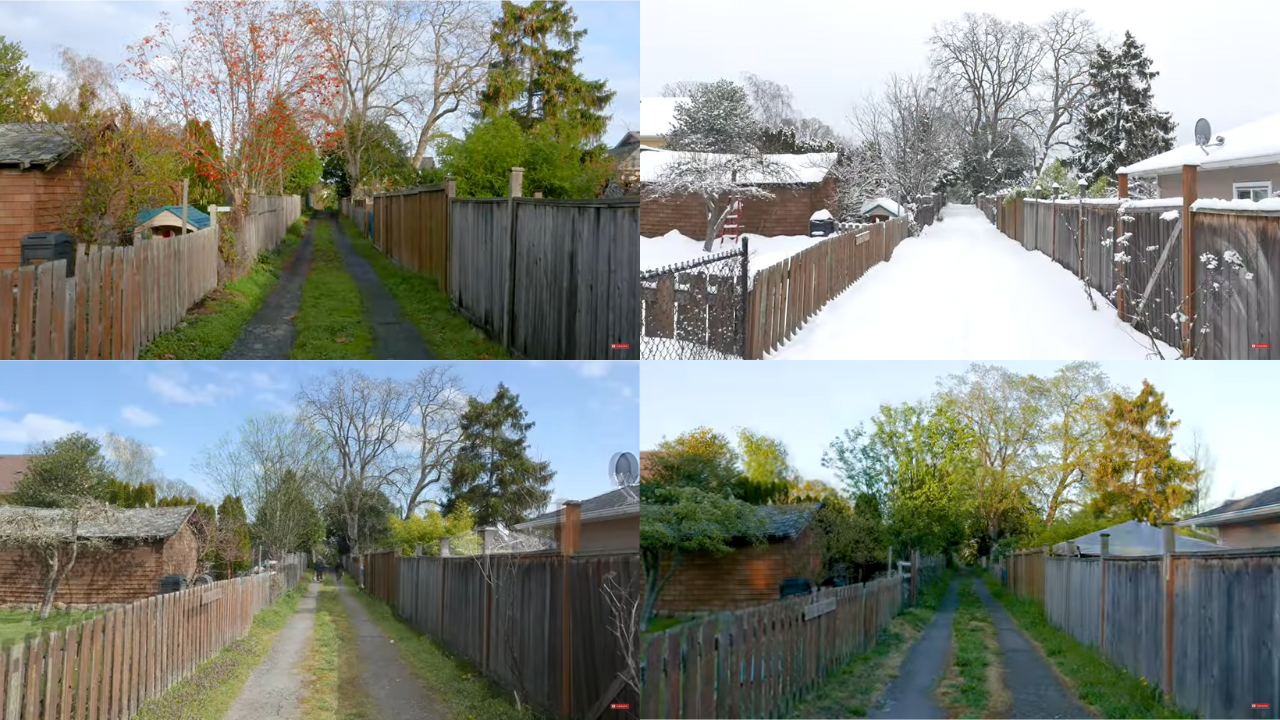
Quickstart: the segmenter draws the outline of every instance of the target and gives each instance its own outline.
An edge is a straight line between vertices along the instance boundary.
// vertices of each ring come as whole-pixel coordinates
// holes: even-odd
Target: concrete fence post
[[[522,197],[522,180],[524,169],[519,167],[512,167],[510,171],[509,182],[509,197],[514,198]]]
[[[449,538],[445,537],[440,540],[440,553],[441,557],[450,557]]]
[[[1100,538],[1100,579],[1099,602],[1100,611],[1099,644],[1100,652],[1105,651],[1106,595],[1106,579],[1107,559],[1109,555],[1109,533],[1101,533]]]

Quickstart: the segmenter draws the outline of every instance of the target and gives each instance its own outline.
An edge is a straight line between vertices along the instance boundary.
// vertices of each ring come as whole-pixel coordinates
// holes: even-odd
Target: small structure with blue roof
[[[183,212],[182,206],[166,206],[143,210],[138,213],[136,219],[135,235],[142,237],[169,237],[182,234],[183,228],[182,218]],[[208,214],[188,205],[186,229],[190,233],[210,227],[210,218]]]

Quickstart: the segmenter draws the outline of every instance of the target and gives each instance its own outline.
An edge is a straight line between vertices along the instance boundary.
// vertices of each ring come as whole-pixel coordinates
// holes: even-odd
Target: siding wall
[[[657,603],[657,611],[662,614],[677,614],[693,612],[736,610],[778,601],[780,582],[786,578],[815,576],[820,567],[820,559],[813,543],[813,531],[807,530],[797,538],[761,546],[740,548],[725,557],[682,557],[676,572],[663,588]]]

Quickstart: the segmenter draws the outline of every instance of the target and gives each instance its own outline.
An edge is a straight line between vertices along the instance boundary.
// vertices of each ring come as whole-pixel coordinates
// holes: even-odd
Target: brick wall
[[[772,542],[764,546],[742,548],[725,557],[683,556],[676,572],[665,585],[657,601],[657,613],[662,614],[679,614],[740,609],[777,601],[780,582],[785,578],[808,577],[813,581],[822,564],[810,529],[794,539]]]
[[[60,584],[53,602],[70,605],[89,605],[126,603],[158,594],[160,578],[167,574],[193,575],[196,564],[196,547],[194,535],[185,525],[176,535],[166,540],[158,540],[140,544],[117,545],[104,552],[79,556],[70,575]],[[0,550],[0,605],[33,605],[41,602],[43,594],[42,573],[43,559],[26,550],[7,548]]]
[[[773,187],[765,188],[775,196],[769,199],[749,199],[744,202],[744,214],[747,233],[767,236],[794,235],[807,235],[810,215],[817,210],[829,207],[835,193],[834,179],[829,178],[820,183],[791,187]],[[701,239],[705,236],[706,220],[705,206],[701,197],[691,196],[659,199],[646,196],[641,200],[641,235],[645,237],[661,236],[674,229],[691,238]],[[722,208],[728,203],[723,198],[718,206]]]
[[[79,160],[69,160],[58,164],[48,171],[36,169],[20,170],[12,168],[0,169],[0,270],[18,267],[20,260],[20,239],[31,232],[66,230],[65,223],[67,215],[80,200],[86,185]]]

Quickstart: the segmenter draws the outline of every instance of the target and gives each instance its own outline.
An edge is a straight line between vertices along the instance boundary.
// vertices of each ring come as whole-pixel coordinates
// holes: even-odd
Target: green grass
[[[369,262],[390,293],[395,297],[406,317],[419,327],[428,346],[442,360],[511,359],[506,350],[493,342],[481,331],[453,309],[449,296],[441,290],[435,278],[419,274],[398,265],[380,252],[347,217],[339,217],[343,229],[358,254]]]
[[[246,275],[215,290],[190,310],[182,322],[175,328],[158,336],[142,349],[139,359],[219,359],[230,349],[243,327],[253,316],[276,285],[283,263],[293,253],[300,241],[306,221],[305,217],[293,222],[281,244],[272,252],[261,254],[251,269]]]
[[[348,576],[344,576],[344,582],[376,624],[394,644],[402,659],[431,695],[447,706],[455,720],[541,720],[543,716],[531,710],[527,705],[518,710],[513,703],[513,694],[490,681],[464,659],[451,656],[430,639],[420,634],[393,614],[390,607],[354,587]]]
[[[198,667],[192,675],[177,683],[162,695],[144,703],[134,720],[170,720],[177,717],[186,720],[221,720],[250,675],[270,649],[275,635],[294,613],[304,590],[301,586],[288,592],[274,604],[260,611],[254,619],[248,636],[232,643]]]
[[[1049,623],[1040,604],[1033,600],[1018,597],[1006,591],[992,575],[984,573],[983,580],[991,592],[1082,701],[1093,708],[1097,715],[1104,718],[1195,718],[1194,714],[1164,703],[1160,691],[1145,679],[1133,676]]]
[[[939,703],[948,710],[949,717],[958,718],[999,717],[996,706],[1004,696],[999,677],[998,646],[992,621],[972,585],[972,576],[964,575],[958,587],[958,604],[953,623],[952,656],[947,675],[938,690]]]
[[[305,678],[304,683],[301,716],[310,720],[377,720],[378,716],[376,708],[364,685],[355,649],[356,639],[353,627],[343,608],[334,588],[327,579],[318,590],[313,633],[310,646],[301,668]]]
[[[37,611],[0,609],[0,648],[16,644],[28,635],[41,635],[89,620],[105,610],[62,611],[51,611],[49,617],[43,620],[39,619]]]
[[[372,359],[372,335],[363,307],[358,286],[349,274],[332,238],[331,226],[324,221],[315,226],[313,257],[309,275],[303,286],[300,306],[294,319],[295,337],[290,357],[295,360]]]
[[[790,718],[845,718],[866,717],[889,682],[897,676],[897,671],[911,645],[932,619],[951,579],[951,570],[943,570],[937,581],[918,588],[917,606],[904,609],[889,625],[878,634],[875,645],[867,652],[857,656],[826,679],[800,703],[791,710]]]

